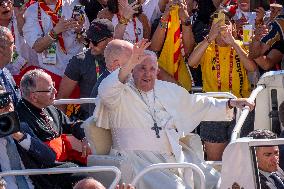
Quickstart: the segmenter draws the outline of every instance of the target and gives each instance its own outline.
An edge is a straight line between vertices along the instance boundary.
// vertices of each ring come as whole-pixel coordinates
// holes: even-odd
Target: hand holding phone
[[[81,22],[84,21],[84,17],[85,11],[84,12],[85,7],[81,5],[75,5],[73,9],[72,16],[70,17],[76,20]]]
[[[214,14],[213,23],[216,23],[220,21],[220,25],[223,26],[225,25],[225,14],[223,12],[219,11],[219,12]]]

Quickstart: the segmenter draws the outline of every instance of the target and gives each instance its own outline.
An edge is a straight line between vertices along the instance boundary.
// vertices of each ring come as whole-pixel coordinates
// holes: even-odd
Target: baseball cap
[[[96,19],[92,21],[90,26],[86,33],[87,39],[94,42],[98,42],[104,40],[102,39],[113,37],[114,29],[112,22],[107,19]]]

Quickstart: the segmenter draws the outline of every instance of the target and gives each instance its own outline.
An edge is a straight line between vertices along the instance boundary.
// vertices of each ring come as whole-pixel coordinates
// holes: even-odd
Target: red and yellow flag
[[[170,12],[170,14],[166,38],[162,51],[158,60],[159,64],[159,66],[176,79],[181,85],[182,86],[188,90],[192,89],[191,88],[192,83],[190,74],[187,67],[185,63],[181,52],[182,46],[181,31],[178,12],[179,8],[178,6],[174,6]]]

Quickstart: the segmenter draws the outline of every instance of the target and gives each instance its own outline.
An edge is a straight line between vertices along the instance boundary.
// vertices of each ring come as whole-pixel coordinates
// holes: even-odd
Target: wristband
[[[27,134],[25,133],[23,133],[23,137],[19,140],[16,142],[20,143],[24,140],[27,139]]]
[[[48,34],[50,38],[51,37],[55,42],[57,40],[58,36],[54,30],[52,28]]]
[[[119,24],[126,25],[128,24],[129,20],[129,19],[122,17],[120,17],[119,20]]]
[[[159,24],[162,29],[167,29],[168,25],[168,23],[164,21],[160,20]]]

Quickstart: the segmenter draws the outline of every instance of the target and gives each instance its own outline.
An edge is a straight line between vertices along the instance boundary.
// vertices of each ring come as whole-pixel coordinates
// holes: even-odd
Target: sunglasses
[[[10,104],[11,101],[10,94],[9,92],[5,92],[1,94],[0,95],[0,109],[2,109],[6,107]]]
[[[107,37],[103,37],[105,38],[100,39],[102,40],[94,41],[87,38],[85,38],[86,43],[89,45],[91,42],[94,46],[98,46],[99,43],[109,38]]]

